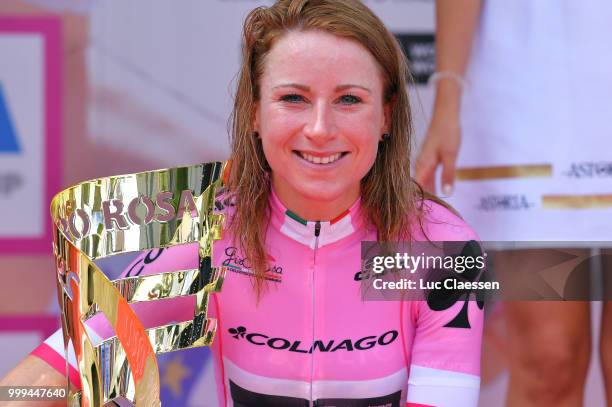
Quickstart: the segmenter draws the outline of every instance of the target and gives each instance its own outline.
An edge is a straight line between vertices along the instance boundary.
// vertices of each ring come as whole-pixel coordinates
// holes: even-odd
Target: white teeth
[[[329,156],[323,157],[319,157],[313,156],[309,154],[300,152],[301,157],[306,160],[312,163],[317,164],[327,164],[335,162],[336,160],[340,158],[341,154],[342,153],[337,153]]]

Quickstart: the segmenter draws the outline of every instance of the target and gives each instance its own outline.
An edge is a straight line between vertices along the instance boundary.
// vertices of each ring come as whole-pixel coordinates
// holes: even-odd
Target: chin
[[[350,193],[349,188],[343,188],[336,185],[331,185],[328,183],[318,183],[311,185],[304,185],[298,189],[298,193],[305,198],[309,200],[316,201],[333,201],[343,197],[343,195]]]

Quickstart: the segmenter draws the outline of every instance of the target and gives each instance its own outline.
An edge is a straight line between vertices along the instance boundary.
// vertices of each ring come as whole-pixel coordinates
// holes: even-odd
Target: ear
[[[386,134],[390,133],[391,127],[391,120],[394,102],[395,101],[395,97],[394,97],[388,102],[384,103],[383,108],[383,121],[381,129],[381,134]]]
[[[391,122],[392,106],[392,102],[391,102],[384,104],[384,124],[383,129],[385,133],[389,133],[390,132]]]

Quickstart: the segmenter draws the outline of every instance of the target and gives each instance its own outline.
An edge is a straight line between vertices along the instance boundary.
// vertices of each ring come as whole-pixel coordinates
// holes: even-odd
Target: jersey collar
[[[271,220],[272,226],[276,228],[285,235],[313,249],[317,246],[319,248],[338,241],[352,234],[361,228],[363,220],[361,215],[359,198],[347,209],[330,221],[311,221],[303,219],[285,207],[280,201],[273,188],[271,188],[270,198]],[[318,230],[318,242],[317,239],[317,228]]]

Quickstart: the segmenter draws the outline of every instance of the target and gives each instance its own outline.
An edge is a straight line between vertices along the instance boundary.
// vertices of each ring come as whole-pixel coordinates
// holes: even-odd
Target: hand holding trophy
[[[60,192],[52,200],[53,244],[57,270],[58,298],[61,309],[65,352],[73,347],[80,373],[81,391],[69,395],[69,406],[103,406],[110,402],[125,405],[157,406],[161,404],[158,366],[155,355],[164,352],[210,345],[215,333],[216,321],[206,317],[209,293],[220,290],[225,272],[225,268],[213,268],[211,260],[213,241],[221,237],[224,222],[223,215],[213,213],[215,196],[222,189],[230,164],[217,162],[192,166],[109,177],[84,182]],[[93,261],[124,253],[198,242],[199,268],[132,277],[111,281]],[[160,326],[146,330],[129,303],[175,298],[190,295],[197,297],[193,320]],[[103,314],[115,335],[97,342],[85,322],[99,313]]]

